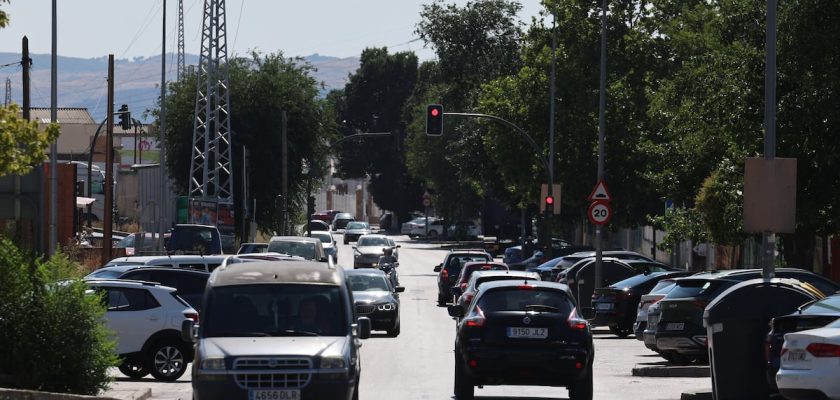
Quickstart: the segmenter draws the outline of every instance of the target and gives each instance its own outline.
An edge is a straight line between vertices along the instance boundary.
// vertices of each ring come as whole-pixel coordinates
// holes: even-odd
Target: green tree
[[[20,108],[12,103],[9,107],[0,107],[0,176],[11,174],[22,175],[28,173],[33,167],[42,163],[47,157],[48,146],[55,141],[59,134],[59,125],[51,124],[43,131],[38,130],[38,123],[34,121],[27,121],[21,118],[19,114]]]
[[[359,68],[351,75],[344,89],[331,93],[328,97],[335,110],[341,132],[344,136],[360,132],[391,132],[391,137],[385,137],[346,141],[339,145],[339,172],[345,177],[363,177],[368,174],[371,179],[370,191],[374,201],[380,208],[395,211],[401,220],[405,220],[409,212],[420,208],[420,200],[423,189],[409,174],[405,163],[404,126],[402,119],[402,109],[413,91],[417,78],[418,62],[415,54],[408,52],[389,54],[387,48],[368,48],[362,52]]]
[[[301,59],[287,59],[280,53],[267,55],[252,53],[249,58],[236,58],[229,61],[230,81],[231,126],[233,143],[232,162],[238,169],[242,166],[241,150],[243,145],[249,152],[248,174],[251,184],[247,200],[256,199],[256,221],[264,231],[280,230],[283,214],[276,197],[282,192],[281,136],[281,111],[286,110],[288,117],[288,155],[289,197],[290,213],[295,214],[305,209],[308,178],[302,171],[303,160],[309,162],[312,176],[323,176],[326,167],[327,142],[336,136],[333,112],[329,104],[319,97],[320,86],[311,75],[313,67]],[[181,81],[170,83],[167,99],[167,162],[170,173],[181,193],[187,193],[192,151],[196,73],[188,73]],[[234,181],[235,200],[241,205],[241,181],[237,172]]]

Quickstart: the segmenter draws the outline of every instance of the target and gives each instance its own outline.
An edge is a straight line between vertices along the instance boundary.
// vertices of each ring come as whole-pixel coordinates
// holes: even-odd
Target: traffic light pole
[[[605,88],[606,77],[607,47],[606,14],[608,5],[607,0],[603,0],[602,4],[601,25],[601,58],[600,71],[599,94],[599,136],[597,172],[598,183],[603,181],[604,169],[605,131],[606,127],[605,116],[606,89]],[[596,259],[594,283],[595,288],[602,288],[602,252],[603,248],[602,237],[602,226],[596,225]]]

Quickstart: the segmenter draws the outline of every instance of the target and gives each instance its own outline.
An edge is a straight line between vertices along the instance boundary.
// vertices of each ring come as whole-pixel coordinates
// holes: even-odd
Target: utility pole
[[[777,0],[767,0],[766,29],[766,43],[765,92],[765,129],[764,158],[769,161],[774,160],[776,151],[776,35],[777,25],[776,27]],[[763,252],[762,263],[762,276],[766,279],[774,278],[775,252],[775,233],[766,230],[762,234],[762,248]]]
[[[165,243],[164,236],[166,228],[164,224],[166,212],[169,206],[166,202],[166,193],[168,193],[168,175],[166,172],[166,53],[166,0],[163,0],[162,33],[161,39],[162,43],[161,58],[160,110],[159,121],[159,153],[160,185],[157,216],[159,232],[157,250],[162,253],[165,251]]]
[[[31,87],[30,72],[32,63],[29,54],[28,38],[25,35],[22,39],[22,58],[21,62],[22,70],[22,118],[28,122],[31,118],[31,104],[30,91]],[[45,200],[43,195],[38,196],[38,209],[36,231],[36,248],[40,254],[46,253],[43,245],[44,241],[44,220]],[[39,192],[43,193],[43,188],[45,187],[43,161],[35,167],[36,176],[38,176]]]
[[[603,0],[602,4],[601,25],[601,54],[600,77],[599,102],[599,137],[598,152],[597,175],[598,182],[602,182],[604,173],[604,155],[606,122],[605,124],[606,82],[607,44],[607,31],[606,29],[608,0]],[[602,287],[602,253],[603,249],[602,236],[602,226],[596,224],[596,239],[595,243],[596,253],[596,259],[594,283],[594,287],[598,288]]]
[[[106,157],[105,168],[106,166],[104,189],[103,235],[103,251],[101,257],[101,261],[103,265],[109,261],[112,255],[112,247],[113,199],[113,129],[114,123],[113,119],[114,111],[114,58],[113,54],[108,55],[107,101],[106,130],[106,147],[105,151]]]
[[[11,79],[7,76],[5,83],[5,92],[4,107],[8,107],[11,103],[12,102],[11,95]]]
[[[555,142],[555,125],[556,69],[555,65],[556,55],[556,37],[555,33],[556,27],[556,16],[553,16],[552,30],[551,32],[552,42],[550,84],[550,108],[549,137],[548,174],[549,180],[547,190],[548,196],[553,198],[554,174]],[[548,259],[553,258],[552,249],[552,219],[554,211],[546,209],[545,215],[546,237],[545,249]],[[540,201],[545,201],[541,198]]]
[[[58,204],[57,197],[57,138],[50,146],[50,194],[49,237],[49,246],[47,254],[51,255],[55,253],[57,249],[57,208]],[[57,0],[52,0],[52,37],[51,60],[51,123],[54,124],[58,122],[57,119]]]
[[[287,143],[287,113],[284,109],[281,113],[281,153],[283,169],[282,178],[282,234],[287,236],[288,232],[288,167],[289,165]]]

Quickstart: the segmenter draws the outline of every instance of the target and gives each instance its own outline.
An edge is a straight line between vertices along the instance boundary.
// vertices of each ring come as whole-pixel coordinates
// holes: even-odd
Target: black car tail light
[[[480,307],[476,306],[473,312],[466,317],[464,321],[467,327],[483,327],[486,321],[484,314]]]
[[[573,308],[569,315],[567,319],[567,323],[570,328],[577,330],[584,330],[588,328],[588,323],[586,320],[582,319],[577,315],[576,308]]]

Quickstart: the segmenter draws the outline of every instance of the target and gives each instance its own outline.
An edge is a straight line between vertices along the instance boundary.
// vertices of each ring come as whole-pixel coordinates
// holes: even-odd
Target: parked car
[[[332,257],[334,262],[337,263],[338,261],[337,255],[338,250],[337,243],[333,236],[331,231],[319,231],[313,230],[311,233],[311,237],[316,238],[320,240],[324,251],[327,256]]]
[[[417,218],[409,223],[410,229],[407,235],[412,238],[424,237],[433,238],[437,238],[445,233],[445,222],[443,218],[433,217],[428,217],[428,235],[426,229],[426,217],[422,218]]]
[[[595,252],[578,252],[565,257],[555,266],[556,274],[554,271],[552,274],[557,282],[567,284],[571,286],[575,283],[573,274],[568,276],[572,279],[567,279],[567,275],[571,272],[577,273],[568,269],[580,261],[586,259],[594,259],[596,256]],[[602,251],[602,257],[615,259],[624,261],[635,260],[641,260],[651,262],[656,262],[645,256],[635,252],[620,250]]]
[[[324,262],[328,261],[327,256],[319,239],[310,237],[290,236],[275,236],[270,239],[267,251],[294,256],[298,256],[308,260]]]
[[[449,225],[446,232],[447,237],[457,239],[457,240],[474,239],[481,235],[481,226],[474,221],[458,221],[453,224]]]
[[[406,288],[392,286],[390,281],[381,270],[375,269],[346,270],[344,271],[353,293],[356,315],[370,318],[372,330],[380,330],[387,331],[388,336],[395,337],[400,334],[400,308],[399,293],[403,292]]]
[[[676,285],[673,278],[668,278],[659,281],[648,293],[641,296],[637,310],[636,322],[634,324],[634,333],[637,340],[644,341],[645,339],[643,335],[648,326],[648,313],[649,309],[653,304],[657,303]],[[650,349],[656,351],[655,347]],[[655,345],[655,338],[653,342]]]
[[[463,292],[458,298],[455,304],[460,306],[465,310],[467,309],[475,296],[479,287],[484,283],[503,280],[518,280],[523,282],[531,280],[536,281],[541,280],[538,274],[531,272],[503,270],[481,270],[473,272]]]
[[[209,272],[178,268],[155,267],[140,265],[124,265],[120,266],[106,267],[97,270],[82,278],[87,281],[92,280],[117,279],[150,282],[177,289],[174,293],[186,301],[190,306],[199,311],[201,310],[203,293],[210,274]]]
[[[171,236],[166,245],[166,250],[171,254],[187,254],[212,255],[223,254],[222,239],[217,227],[208,225],[184,224],[177,224],[172,231]]]
[[[450,251],[445,257],[442,263],[435,266],[433,271],[439,273],[437,278],[438,292],[437,301],[440,306],[444,306],[451,297],[450,293],[450,289],[455,283],[461,271],[461,269],[465,263],[474,261],[483,262],[489,262],[493,261],[492,256],[482,249],[460,249]]]
[[[118,369],[125,375],[134,379],[139,379],[151,373],[155,379],[168,382],[175,381],[185,373],[188,365],[193,359],[193,349],[190,343],[184,341],[179,333],[183,321],[198,321],[199,313],[173,292],[177,289],[155,284],[132,281],[110,280],[86,280],[94,292],[100,294],[106,305],[105,320],[109,328],[115,333],[117,341],[117,353],[123,359]]]
[[[769,325],[771,329],[767,336],[766,344],[767,378],[770,387],[776,388],[776,374],[779,370],[781,353],[786,334],[825,327],[840,318],[840,293],[803,305],[796,311],[791,314],[774,318]]]
[[[591,400],[593,395],[593,374],[594,348],[589,324],[577,315],[575,302],[566,286],[551,282],[530,281],[526,283],[510,281],[484,283],[467,310],[455,305],[448,307],[449,315],[460,319],[456,327],[454,379],[455,399],[473,399],[475,386],[502,385],[568,386],[570,400]]]
[[[802,399],[840,399],[840,385],[837,378],[840,371],[840,322],[836,321],[820,328],[785,334],[782,349],[780,368],[775,378],[780,394],[787,399],[797,400]]]
[[[595,312],[595,317],[591,324],[597,326],[608,326],[612,333],[620,337],[625,337],[634,332],[634,324],[637,318],[637,312],[642,296],[649,292],[663,279],[674,278],[690,275],[685,271],[671,271],[669,272],[653,272],[639,274],[602,288],[595,288],[592,298],[592,306]]]
[[[124,248],[126,256],[144,255],[161,254],[156,250],[159,234],[148,232],[136,232],[124,237],[114,245],[114,248]],[[171,235],[169,234],[165,234],[163,239],[168,240]]]
[[[365,222],[357,221],[352,221],[347,224],[343,236],[343,241],[345,245],[358,240],[360,236],[365,235],[371,234],[372,232],[369,224]]]
[[[350,399],[357,395],[361,377],[360,340],[370,337],[370,320],[365,317],[354,318],[353,297],[342,268],[327,264],[309,261],[272,261],[243,263],[221,267],[213,273],[206,290],[206,306],[202,312],[200,329],[196,330],[193,323],[187,322],[182,327],[182,336],[196,340],[195,364],[191,380],[194,398],[204,400],[251,399]]]
[[[392,256],[399,259],[398,247],[386,235],[370,234],[359,238],[356,245],[352,247],[354,254],[354,269],[359,268],[374,268],[378,265],[379,257],[383,255],[385,247],[394,249]]]
[[[707,305],[726,289],[740,282],[761,277],[762,271],[757,269],[714,271],[682,278],[676,280],[677,285],[659,302],[661,311],[655,334],[657,349],[674,355],[675,362],[685,362],[698,359],[703,360],[707,359],[707,333],[702,321],[703,313]],[[806,270],[790,268],[777,268],[775,272],[776,277],[796,279],[811,286],[823,294],[836,292],[840,286],[830,280]]]
[[[268,243],[242,243],[237,253],[238,254],[266,253],[267,251]]]
[[[401,234],[407,235],[413,238],[412,231],[415,227],[421,225],[425,226],[425,217],[417,217],[401,225]]]
[[[456,303],[458,298],[460,297],[469,282],[469,280],[474,272],[481,271],[508,271],[509,269],[507,265],[499,262],[485,261],[480,261],[476,262],[467,262],[462,265],[461,270],[454,284],[450,289],[453,301],[453,303]]]
[[[595,287],[594,279],[596,263],[596,259],[593,257],[583,259],[579,261],[572,266],[563,271],[561,282],[567,284],[578,303],[578,307],[582,310],[591,308],[591,302]],[[602,258],[602,286],[608,286],[612,284],[638,274],[635,269],[620,260],[608,257]]]
[[[208,256],[194,255],[170,255],[168,256],[143,256],[121,257],[110,260],[105,266],[124,265],[140,265],[164,267],[184,268],[202,271],[211,272],[220,265],[229,256],[221,255],[212,255]]]
[[[505,249],[503,255],[503,262],[508,265],[515,264],[521,262],[524,258],[521,244],[516,246],[512,246]]]
[[[351,214],[347,213],[336,213],[331,223],[331,227],[333,231],[344,230],[349,222],[355,221],[355,218]]]
[[[324,211],[316,212],[310,216],[310,220],[320,220],[325,222],[331,224],[336,214],[341,213],[341,211],[335,210],[326,210]]]

